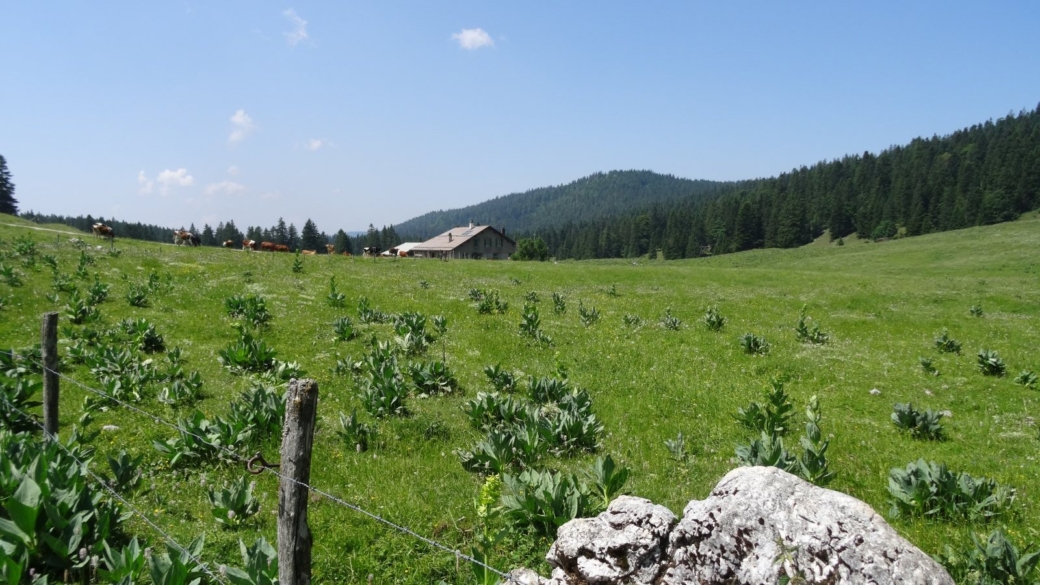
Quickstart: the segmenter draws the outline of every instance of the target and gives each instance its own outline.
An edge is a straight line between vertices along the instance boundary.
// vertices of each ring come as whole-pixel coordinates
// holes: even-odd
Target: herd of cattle
[[[286,245],[263,241],[259,242],[251,239],[245,239],[241,241],[242,250],[281,252],[290,252],[290,248]],[[201,240],[197,234],[184,230],[173,230],[173,241],[174,245],[201,246]],[[114,229],[101,223],[95,223],[92,227],[92,232],[95,237],[114,239]],[[226,248],[234,248],[236,243],[232,240],[226,240],[221,245]],[[335,254],[335,246],[331,244],[325,244],[326,250],[329,255]],[[303,255],[317,255],[317,250],[300,250]],[[348,258],[352,255],[348,252],[340,253]],[[371,249],[365,247],[365,252],[368,256]],[[378,249],[375,249],[374,255],[378,255]]]

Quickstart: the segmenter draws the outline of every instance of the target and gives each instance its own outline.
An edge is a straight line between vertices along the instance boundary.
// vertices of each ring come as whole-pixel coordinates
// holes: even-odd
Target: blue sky
[[[1040,4],[1036,2],[483,2],[378,2],[7,2],[0,17],[0,151],[7,160],[22,210],[103,216],[175,226],[233,220],[239,225],[271,225],[281,216],[299,226],[310,217],[327,233],[397,223],[427,211],[463,206],[515,191],[567,182],[597,171],[643,168],[684,177],[727,180],[769,176],[816,161],[881,149],[1036,107],[1040,94]]]

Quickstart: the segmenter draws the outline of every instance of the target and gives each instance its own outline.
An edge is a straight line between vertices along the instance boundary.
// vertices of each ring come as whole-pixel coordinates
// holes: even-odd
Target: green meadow
[[[546,263],[301,256],[302,272],[293,272],[294,255],[176,246],[116,239],[114,255],[106,243],[62,226],[36,225],[8,216],[0,216],[0,261],[20,274],[20,287],[0,281],[0,347],[20,350],[39,342],[41,314],[60,310],[60,350],[66,359],[73,326],[63,311],[71,295],[54,290],[55,271],[39,258],[48,254],[82,292],[97,279],[112,286],[95,327],[111,327],[128,318],[146,318],[164,338],[166,349],[181,348],[183,369],[200,372],[204,398],[195,406],[208,417],[227,414],[230,402],[251,385],[248,377],[229,373],[216,356],[238,337],[224,300],[239,293],[265,297],[271,324],[258,333],[283,361],[295,362],[319,384],[320,399],[311,482],[315,487],[468,553],[480,528],[474,504],[484,479],[463,469],[456,451],[470,449],[484,435],[472,427],[461,407],[478,393],[492,391],[483,368],[496,364],[521,376],[542,377],[565,371],[573,385],[588,390],[603,431],[597,454],[542,460],[542,468],[578,469],[607,453],[632,471],[624,491],[667,506],[679,516],[688,500],[701,498],[736,464],[734,448],[755,436],[734,419],[738,408],[763,399],[771,379],[782,379],[798,414],[788,446],[796,451],[808,398],[818,396],[834,489],[859,498],[887,517],[889,471],[922,458],[1010,486],[1018,492],[1013,513],[987,523],[930,519],[889,519],[899,532],[928,553],[939,553],[945,544],[967,547],[972,533],[1002,528],[1020,543],[1040,540],[1039,391],[1013,382],[1021,370],[1040,371],[1040,217],[1034,212],[1016,222],[875,243],[848,238],[842,247],[822,240],[795,250],[768,249],[680,262],[642,259]],[[204,560],[239,565],[238,540],[252,543],[259,534],[276,541],[277,477],[255,476],[261,512],[234,530],[214,521],[205,486],[248,476],[241,465],[207,463],[173,466],[152,446],[177,433],[118,405],[96,413],[88,429],[115,426],[98,434],[93,468],[107,472],[106,456],[124,450],[143,457],[144,483],[129,500],[183,544],[205,532]],[[316,495],[310,500],[315,582],[434,583],[474,583],[466,563]],[[361,359],[373,338],[389,342],[395,335],[391,324],[361,324],[355,307],[362,296],[376,311],[445,316],[448,332],[417,359],[446,359],[462,390],[451,395],[407,398],[408,416],[375,419],[363,409],[352,376],[335,373],[336,360]],[[512,531],[490,551],[488,561],[503,571],[523,563],[547,574],[543,557],[552,540]],[[890,422],[895,402],[951,413],[943,419],[945,441],[914,440]],[[341,415],[355,410],[377,430],[368,450],[361,453],[337,437]],[[86,391],[64,382],[61,389],[61,436],[66,438],[82,414]],[[519,334],[522,308],[533,291],[548,346]],[[149,385],[136,406],[172,422],[192,409],[175,410],[157,399],[162,383]],[[509,307],[504,314],[478,314],[470,289],[496,290]],[[794,330],[802,310],[830,337],[824,345],[799,342]],[[995,350],[1008,366],[1005,377],[982,376],[976,364],[978,350]],[[144,308],[129,305],[125,294],[155,273],[159,283]],[[747,332],[765,338],[771,349],[764,355],[745,354],[738,339]],[[65,359],[62,372],[95,389],[100,384],[87,368]],[[354,340],[337,341],[332,322],[343,316],[352,318],[360,333]],[[933,341],[944,329],[964,346],[961,354],[937,352]],[[15,254],[15,241],[34,240],[38,258],[34,267]],[[127,529],[152,544],[162,541],[140,518],[132,518]],[[710,305],[728,319],[722,331],[710,331],[701,320]],[[339,309],[326,303],[331,276],[347,302]],[[683,436],[689,456],[680,462],[664,444]],[[579,316],[579,305],[599,310],[600,320],[586,327]],[[82,253],[95,258],[85,278],[75,276]],[[277,436],[261,447],[267,460],[278,460]],[[566,312],[553,312],[552,293],[564,296]],[[681,321],[678,330],[660,325],[666,313]],[[930,358],[937,375],[921,368],[921,357]],[[78,237],[90,246],[84,252],[69,242]],[[639,316],[641,324],[625,324],[625,316]]]

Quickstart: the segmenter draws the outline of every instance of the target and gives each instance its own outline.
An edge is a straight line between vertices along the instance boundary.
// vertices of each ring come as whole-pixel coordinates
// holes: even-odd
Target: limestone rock
[[[768,467],[741,467],[733,470],[722,479],[706,500],[690,502],[684,510],[684,517],[671,533],[668,554],[670,565],[660,583],[746,584],[775,583],[785,574],[795,582],[815,584],[843,583],[854,584],[906,584],[953,585],[953,581],[940,565],[900,536],[868,505],[846,494],[821,488],[776,468]]]
[[[559,528],[556,541],[545,558],[554,567],[551,584],[564,583],[603,584],[616,583],[653,584],[662,570],[670,532],[678,520],[670,510],[641,498],[622,496],[613,501],[605,512],[594,518],[574,519]]]

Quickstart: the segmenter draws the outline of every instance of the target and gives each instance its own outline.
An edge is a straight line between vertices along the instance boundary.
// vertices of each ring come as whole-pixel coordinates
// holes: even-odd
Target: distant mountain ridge
[[[424,239],[472,221],[479,224],[506,228],[507,233],[529,233],[573,223],[583,223],[621,214],[652,205],[682,200],[693,201],[711,198],[739,187],[740,183],[685,179],[646,170],[627,170],[593,174],[567,184],[533,189],[501,196],[467,207],[429,212],[394,226],[397,233],[407,238]]]

